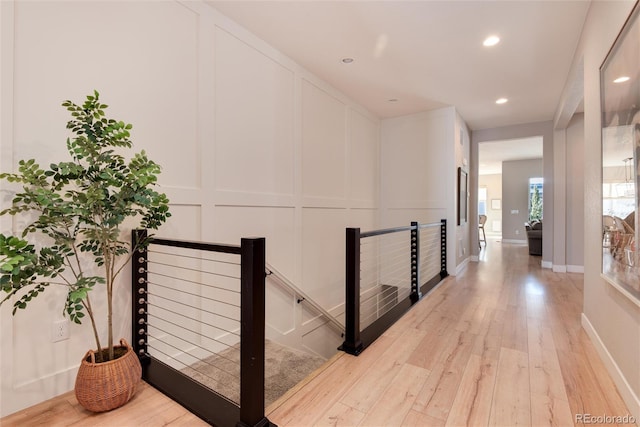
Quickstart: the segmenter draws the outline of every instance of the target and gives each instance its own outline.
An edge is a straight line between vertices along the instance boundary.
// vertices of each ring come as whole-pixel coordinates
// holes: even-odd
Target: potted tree
[[[1,173],[0,178],[22,186],[13,198],[12,206],[0,214],[22,215],[27,223],[17,235],[0,235],[0,286],[7,295],[0,303],[13,302],[13,313],[26,308],[32,300],[52,286],[63,286],[67,289],[63,313],[78,325],[89,316],[97,350],[90,350],[82,360],[76,381],[76,396],[83,407],[96,412],[109,410],[124,404],[132,397],[141,376],[140,361],[125,340],[114,343],[113,331],[114,313],[114,284],[137,247],[131,248],[123,228],[138,228],[157,229],[170,216],[167,196],[154,190],[161,167],[148,158],[144,151],[134,154],[128,161],[122,153],[133,146],[129,136],[132,125],[105,117],[106,105],[101,103],[97,90],[81,106],[67,100],[62,104],[73,117],[66,125],[73,135],[66,143],[71,159],[42,168],[33,159],[19,162],[18,173]],[[106,313],[107,341],[102,341],[92,291],[99,287],[106,295]],[[108,373],[123,376],[119,378],[102,378]],[[149,244],[147,240],[134,243],[138,246]]]

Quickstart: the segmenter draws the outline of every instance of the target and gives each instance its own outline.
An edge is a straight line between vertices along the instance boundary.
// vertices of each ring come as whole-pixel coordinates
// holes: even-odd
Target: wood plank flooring
[[[280,426],[574,426],[576,414],[625,415],[629,412],[580,323],[582,300],[582,274],[552,273],[539,267],[541,257],[529,257],[526,247],[506,244],[489,239],[478,263],[470,263],[463,274],[447,279],[358,357],[339,354],[307,380],[267,409],[269,419]],[[207,424],[144,383],[129,405],[105,414],[89,414],[78,405],[71,392],[0,420],[1,426],[198,426]]]

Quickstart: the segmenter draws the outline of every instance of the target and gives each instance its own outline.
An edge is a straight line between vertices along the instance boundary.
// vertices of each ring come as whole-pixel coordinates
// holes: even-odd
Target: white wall
[[[341,94],[205,4],[198,2],[2,2],[0,8],[2,45],[1,62],[1,171],[15,170],[17,159],[33,157],[45,165],[64,156],[66,112],[59,104],[67,98],[79,102],[94,89],[99,90],[111,116],[132,123],[135,149],[145,149],[163,168],[160,184],[171,200],[172,217],[159,236],[237,244],[244,236],[266,236],[268,261],[326,308],[339,310],[344,284],[344,227],[375,228],[378,224],[379,184],[379,120]],[[71,389],[80,358],[93,344],[88,328],[72,326],[70,340],[52,344],[49,335],[51,323],[61,317],[61,298],[38,298],[39,309],[11,317],[9,306],[2,308],[0,417]],[[268,334],[279,335],[321,354],[335,350],[340,336],[328,336],[313,313],[303,310],[292,296],[268,284]],[[115,335],[130,338],[128,278],[124,276],[121,284],[121,319],[117,322]],[[14,227],[11,220],[1,219],[3,232]]]
[[[581,112],[570,117],[566,122],[556,122],[556,128],[554,132],[554,215],[553,270],[557,272],[584,272],[583,252],[584,242],[583,230],[584,222],[583,218],[584,212],[584,116]]]
[[[573,89],[576,85],[574,80],[584,76],[584,249],[584,292],[583,325],[606,365],[629,409],[636,419],[640,419],[640,306],[603,279],[600,273],[602,253],[601,233],[596,231],[602,227],[601,139],[600,77],[599,68],[623,25],[635,2],[630,1],[612,2],[595,1],[591,4],[580,41],[556,116],[562,115],[566,104],[571,104]]]
[[[470,247],[471,243],[470,235],[471,225],[470,217],[473,211],[470,207],[471,202],[470,193],[472,192],[471,181],[469,176],[470,172],[470,133],[463,118],[456,112],[454,128],[455,166],[456,171],[460,166],[467,174],[467,198],[466,203],[467,207],[466,214],[466,221],[461,221],[460,225],[456,227],[455,251],[456,269],[452,274],[458,274],[470,259],[471,255]],[[457,182],[456,181],[456,194],[453,199],[455,204],[458,199],[457,188]],[[457,218],[451,219],[457,224]],[[476,226],[473,230],[477,230]]]
[[[528,204],[529,202],[529,182],[530,178],[542,177],[543,171],[543,161],[540,159],[536,160],[528,160],[508,161],[502,162],[502,195],[503,199],[502,220],[503,227],[502,234],[503,241],[520,242],[526,242],[527,238],[524,224],[529,220]],[[543,210],[547,200],[547,194],[543,193]],[[543,231],[547,221],[543,219]]]
[[[456,238],[449,238],[447,244],[447,267],[449,274],[455,274],[457,268],[469,255],[469,224],[456,225],[457,166],[461,166],[464,158],[469,158],[469,138],[466,126],[453,107],[382,120],[381,128],[381,220],[383,226],[409,225],[412,220],[423,223],[438,222],[442,219],[447,219],[447,234]]]
[[[471,159],[472,171],[471,175],[473,188],[478,186],[478,144],[489,141],[516,139],[534,136],[543,136],[543,163],[544,191],[545,197],[543,209],[543,215],[545,223],[543,230],[543,246],[542,267],[551,268],[552,264],[554,244],[554,238],[565,238],[554,235],[554,138],[553,121],[545,122],[529,123],[498,128],[476,130],[471,133]],[[471,207],[475,210],[471,216],[471,220],[475,222],[477,228],[477,194],[472,194],[472,200]],[[472,232],[471,236],[472,244],[472,251],[476,254],[478,250],[477,237]],[[503,237],[506,225],[503,222]],[[503,212],[507,209],[503,204]],[[475,223],[469,225],[473,227]]]
[[[502,174],[491,174],[487,175],[479,175],[479,187],[486,187],[487,191],[486,211],[487,217],[487,221],[485,225],[485,234],[497,236],[502,234]],[[492,200],[495,199],[501,200],[500,209],[492,209]]]
[[[584,272],[584,177],[585,173],[584,166],[584,114],[576,114],[571,120],[566,131],[567,156],[566,161],[566,256],[567,271],[573,272]]]

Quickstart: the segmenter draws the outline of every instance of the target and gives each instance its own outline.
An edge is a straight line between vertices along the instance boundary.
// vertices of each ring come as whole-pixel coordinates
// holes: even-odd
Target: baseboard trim
[[[553,265],[552,267],[552,271],[558,273],[566,273],[567,271],[567,266],[565,265]]]
[[[66,368],[51,374],[42,377],[21,382],[3,389],[0,393],[5,394],[11,394],[12,398],[2,402],[2,417],[4,417],[73,390],[78,368],[80,363],[74,366]]]
[[[542,268],[551,269],[553,266],[552,262],[548,261],[541,261],[541,266]]]
[[[567,272],[572,273],[579,273],[584,274],[584,266],[576,265],[567,265]]]
[[[590,338],[595,348],[612,378],[620,394],[630,411],[636,420],[640,420],[640,396],[636,395],[629,383],[615,361],[586,315],[582,312],[581,321],[582,327]]]
[[[467,257],[461,263],[457,265],[456,270],[454,275],[459,275],[467,266],[471,258]]]
[[[470,257],[470,261],[473,262],[479,262],[479,256],[475,255],[474,255]]]

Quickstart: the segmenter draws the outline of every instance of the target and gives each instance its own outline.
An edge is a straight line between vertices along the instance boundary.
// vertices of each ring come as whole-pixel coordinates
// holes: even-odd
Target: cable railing
[[[420,224],[413,221],[410,226],[371,231],[362,233],[359,228],[346,228],[346,282],[345,305],[345,340],[340,349],[351,354],[358,355],[419,300],[448,275],[446,268],[446,219],[438,223]]]
[[[204,243],[153,238],[147,248],[133,255],[133,335],[134,348],[143,365],[143,379],[212,425],[221,426],[263,426],[272,425],[264,415],[265,401],[265,242],[263,238],[241,240],[241,246],[208,244]],[[133,235],[134,242],[147,238],[145,230],[134,230]]]

